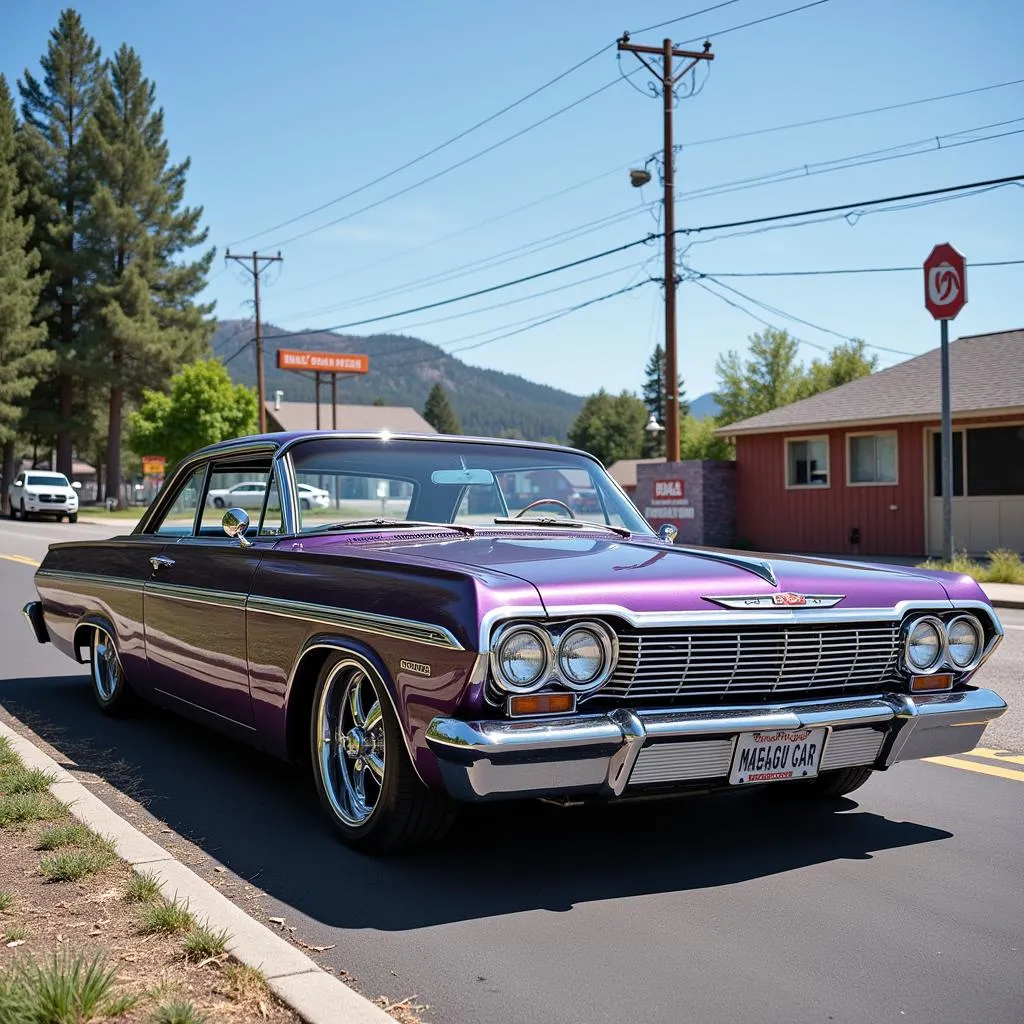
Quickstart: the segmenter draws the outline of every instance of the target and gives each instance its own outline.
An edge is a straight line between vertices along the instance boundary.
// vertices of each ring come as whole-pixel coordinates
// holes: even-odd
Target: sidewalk
[[[1024,609],[1024,585],[989,583],[982,583],[982,588],[995,607]]]

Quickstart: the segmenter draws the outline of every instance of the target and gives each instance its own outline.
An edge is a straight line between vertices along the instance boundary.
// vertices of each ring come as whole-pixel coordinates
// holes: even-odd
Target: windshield
[[[521,514],[524,523],[537,519],[599,523],[650,536],[652,530],[597,462],[574,452],[483,442],[382,439],[323,438],[300,442],[290,452],[300,496],[300,531],[307,532],[355,520],[381,519],[481,526]],[[325,494],[320,503],[308,500],[308,486]]]
[[[69,486],[68,480],[63,474],[55,473],[30,473],[27,477],[26,484],[36,486],[65,487]]]

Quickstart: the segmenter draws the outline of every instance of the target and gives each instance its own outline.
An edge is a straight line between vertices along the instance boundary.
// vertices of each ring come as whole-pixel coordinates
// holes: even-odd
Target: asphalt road
[[[935,763],[905,764],[873,779],[836,813],[813,813],[742,792],[724,798],[579,812],[532,805],[470,810],[442,846],[407,857],[375,861],[352,854],[326,834],[311,790],[300,772],[154,709],[128,721],[109,721],[94,708],[83,669],[31,640],[18,610],[32,594],[31,569],[50,539],[108,535],[104,527],[4,523],[0,525],[0,705],[65,754],[74,770],[97,777],[97,793],[134,817],[158,816],[173,849],[182,835],[191,864],[266,917],[281,916],[307,946],[332,947],[316,953],[323,965],[348,971],[363,991],[430,1004],[425,1019],[438,1024],[577,1024],[713,1022],[920,1022],[926,1024],[1020,1024],[1024,1010],[1024,757],[1014,762],[989,751]],[[1002,611],[1008,637],[984,671],[985,681],[1009,699],[1012,711],[986,733],[985,746],[1024,755],[1024,611]],[[121,795],[151,793],[147,813]]]

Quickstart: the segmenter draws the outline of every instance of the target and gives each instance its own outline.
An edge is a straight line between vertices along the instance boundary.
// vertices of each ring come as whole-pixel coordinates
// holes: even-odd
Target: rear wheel
[[[347,845],[364,852],[393,852],[440,839],[455,818],[455,804],[445,795],[428,789],[416,775],[406,749],[400,725],[378,675],[353,656],[343,655],[330,659],[321,671],[314,694],[310,741],[314,781],[320,802],[333,828]]]
[[[223,498],[219,497],[215,497],[213,500],[213,503],[216,508],[220,509],[225,507],[225,503]]]
[[[302,510],[310,510],[311,506],[309,499],[305,498],[300,498],[300,506]]]
[[[768,787],[772,795],[788,798],[807,799],[825,801],[836,800],[854,791],[866,783],[874,772],[870,766],[856,766],[848,768],[822,772],[816,779],[777,783]]]
[[[131,710],[136,699],[127,682],[121,662],[111,635],[102,627],[96,626],[93,630],[93,635],[90,651],[90,664],[94,699],[104,713],[116,717],[123,715]]]

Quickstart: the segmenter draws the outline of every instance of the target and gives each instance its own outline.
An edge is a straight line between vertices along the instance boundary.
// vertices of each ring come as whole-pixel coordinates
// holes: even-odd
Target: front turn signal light
[[[943,674],[936,674],[916,676],[912,676],[910,687],[912,692],[942,691],[951,689],[953,684],[953,674],[947,673]]]
[[[570,713],[575,710],[576,697],[574,693],[552,693],[548,694],[513,695],[508,698],[508,711],[510,716],[518,717],[551,714]]]

